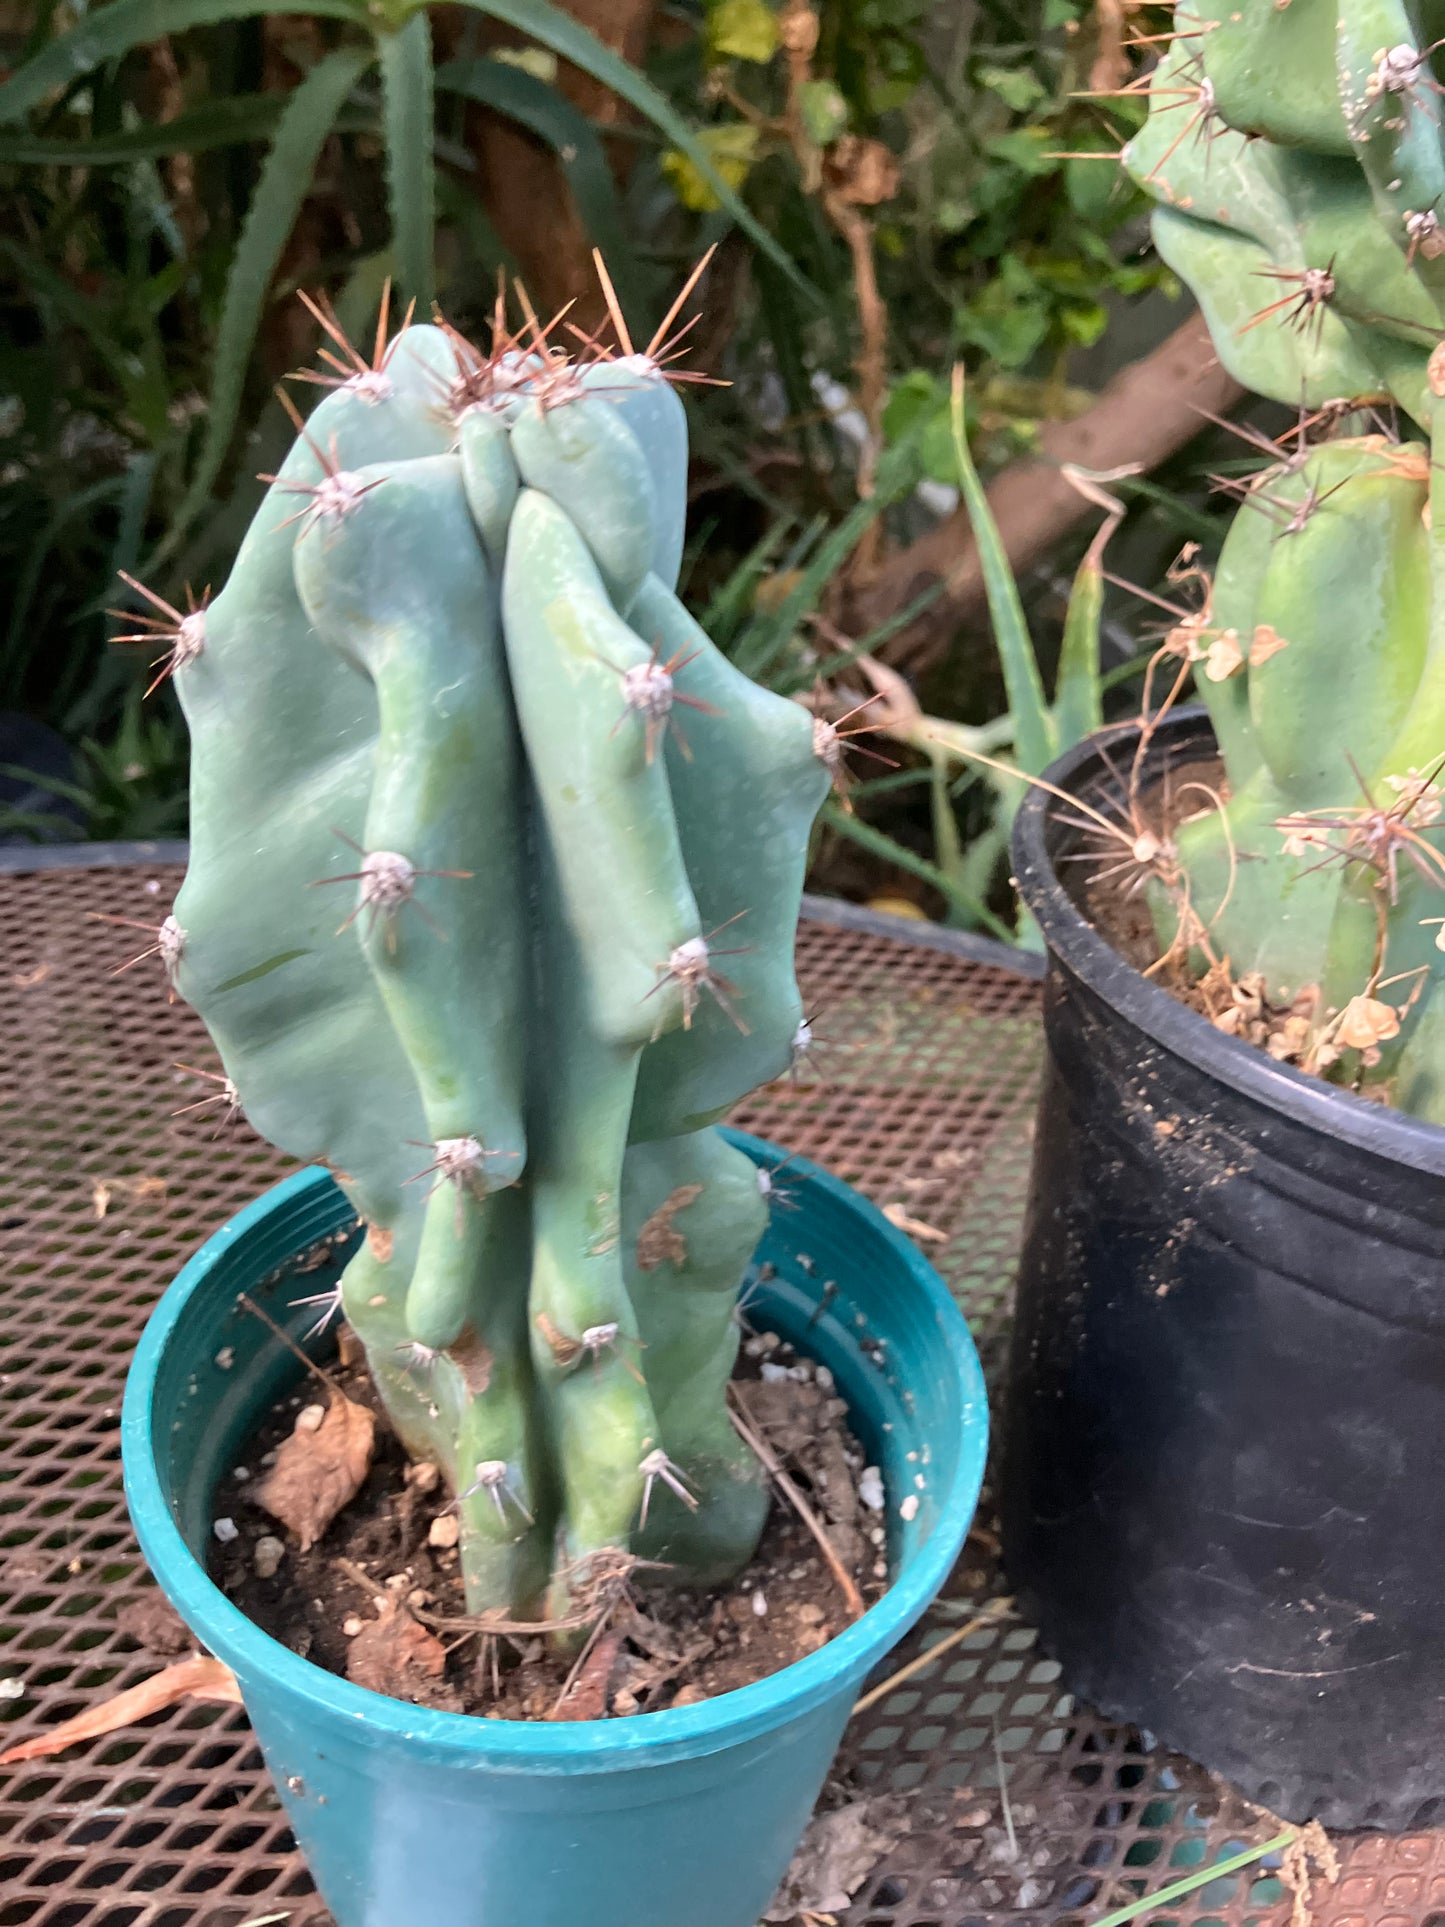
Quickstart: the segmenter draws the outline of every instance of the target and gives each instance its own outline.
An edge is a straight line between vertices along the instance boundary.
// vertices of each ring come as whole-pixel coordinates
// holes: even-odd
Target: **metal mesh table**
[[[0,1678],[24,1684],[21,1697],[0,1696],[0,1735],[15,1740],[145,1677],[157,1665],[115,1621],[149,1584],[129,1529],[121,1488],[117,1416],[127,1357],[151,1306],[186,1256],[228,1216],[284,1172],[286,1161],[239,1126],[218,1135],[207,1109],[174,1116],[201,1088],[178,1064],[215,1068],[203,1028],[184,1005],[169,1002],[153,962],[117,971],[148,940],[103,918],[158,924],[181,877],[173,851],[150,860],[0,875]],[[1070,1927],[1268,1835],[1269,1823],[1210,1777],[1078,1707],[1030,1628],[1007,1619],[974,1633],[853,1722],[839,1766],[872,1791],[907,1794],[909,1830],[842,1917],[849,1927],[993,1927],[1043,1920]],[[907,1217],[960,1298],[997,1387],[1041,1049],[1036,986],[998,951],[817,907],[800,931],[799,970],[822,1043],[816,1074],[757,1093],[734,1120],[818,1161]],[[326,1922],[239,1711],[188,1703],[134,1728],[0,1774],[0,1927],[323,1927]],[[1321,1927],[1445,1927],[1445,1833],[1346,1841],[1343,1879],[1311,1897]],[[1283,1923],[1292,1899],[1270,1871],[1256,1867],[1203,1888],[1161,1916],[1184,1927]],[[945,1599],[895,1659],[901,1665],[1005,1588],[986,1506]]]

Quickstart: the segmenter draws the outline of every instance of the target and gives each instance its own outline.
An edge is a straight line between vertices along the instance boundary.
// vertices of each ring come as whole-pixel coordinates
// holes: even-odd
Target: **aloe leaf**
[[[1033,645],[1009,560],[968,445],[964,412],[963,373],[961,365],[955,369],[950,412],[951,432],[961,491],[980,558],[992,624],[1014,724],[1013,739],[1018,763],[1028,773],[1037,775],[1055,758],[1056,743]]]
[[[1103,599],[1101,543],[1091,544],[1076,573],[1067,608],[1056,683],[1053,721],[1057,747],[1062,752],[1102,725],[1103,718],[1099,652]]]
[[[246,374],[268,289],[311,182],[320,153],[348,94],[375,57],[370,46],[340,49],[324,57],[290,95],[249,205],[227,282],[217,339],[206,433],[196,470],[168,534],[149,566],[169,555],[208,496],[223,463],[239,414]]]
[[[430,24],[425,11],[417,11],[399,31],[378,35],[386,151],[386,173],[393,244],[403,292],[426,316],[434,298],[435,200],[433,67]]]
[[[277,12],[275,0],[116,0],[88,15],[81,24],[47,44],[0,87],[0,124],[11,124],[59,90],[98,67],[119,59],[134,47],[225,20],[251,18]],[[305,0],[305,11],[309,14],[364,23],[367,9],[357,0]]]

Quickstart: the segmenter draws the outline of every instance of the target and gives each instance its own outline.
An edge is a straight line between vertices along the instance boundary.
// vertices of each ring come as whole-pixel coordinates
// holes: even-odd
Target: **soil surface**
[[[457,1515],[436,1466],[411,1463],[387,1423],[355,1338],[345,1332],[331,1392],[376,1415],[370,1463],[357,1492],[308,1548],[254,1497],[278,1460],[306,1433],[322,1436],[328,1392],[317,1381],[280,1401],[257,1427],[217,1494],[210,1576],[250,1619],[303,1658],[378,1691],[433,1707],[495,1719],[616,1718],[704,1700],[768,1676],[821,1647],[852,1623],[839,1582],[797,1511],[776,1492],[757,1555],[733,1585],[702,1593],[631,1581],[579,1654],[557,1652],[542,1637],[484,1632],[447,1623],[467,1619],[456,1544]],[[882,1486],[852,1434],[830,1375],[771,1332],[746,1338],[734,1382],[753,1429],[762,1435],[804,1496],[867,1605],[881,1595],[887,1584]]]

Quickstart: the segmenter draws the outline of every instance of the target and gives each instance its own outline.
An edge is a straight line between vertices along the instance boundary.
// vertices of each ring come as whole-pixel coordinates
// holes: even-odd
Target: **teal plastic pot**
[[[792,1209],[775,1210],[750,1311],[832,1369],[861,1441],[884,1470],[893,1583],[883,1599],[829,1645],[772,1677],[698,1705],[604,1722],[532,1724],[429,1711],[367,1691],[306,1662],[256,1627],[208,1579],[204,1566],[220,1482],[261,1413],[298,1377],[297,1363],[235,1299],[244,1290],[293,1331],[307,1322],[291,1301],[325,1288],[354,1247],[355,1216],[327,1173],[310,1169],[283,1182],[221,1229],[176,1278],[150,1320],[129,1375],[122,1421],[126,1487],[138,1538],[157,1581],[200,1641],[231,1667],[300,1846],[339,1927],[754,1927],[801,1836],[863,1680],[923,1612],[957,1558],[974,1512],[986,1453],[987,1415],[982,1375],[966,1325],[934,1270],[876,1209],[826,1173],[793,1160],[787,1177]],[[733,1138],[759,1162],[783,1155],[755,1138]]]

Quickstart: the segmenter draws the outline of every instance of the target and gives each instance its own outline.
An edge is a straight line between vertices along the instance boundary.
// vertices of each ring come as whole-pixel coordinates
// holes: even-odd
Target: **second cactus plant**
[[[676,600],[686,476],[686,418],[654,349],[568,358],[535,323],[515,337],[502,324],[484,352],[442,326],[408,326],[368,362],[338,339],[329,387],[267,493],[224,589],[208,607],[156,619],[193,739],[191,867],[159,945],[177,991],[201,1013],[222,1055],[229,1093],[257,1129],[298,1159],[328,1163],[366,1226],[335,1303],[360,1336],[389,1416],[413,1453],[439,1463],[459,1498],[468,1609],[566,1626],[584,1623],[600,1591],[637,1559],[665,1560],[676,1578],[711,1584],[746,1564],[767,1510],[760,1469],[729,1423],[724,1394],[738,1343],[735,1296],[768,1209],[755,1166],[712,1128],[728,1105],[787,1067],[807,1035],[791,958],[809,831],[837,755],[826,724],[738,674]]]
[[[1197,294],[1222,362],[1246,385],[1299,411],[1299,426],[1246,487],[1206,603],[1175,630],[1171,646],[1194,661],[1229,782],[1222,809],[1201,794],[1169,852],[1158,907],[1161,934],[1227,961],[1236,978],[1256,971],[1276,1003],[1318,990],[1298,1060],[1389,1096],[1400,1108],[1445,1124],[1445,333],[1445,150],[1437,41],[1422,10],[1388,0],[1243,0],[1228,10],[1180,6],[1150,87],[1150,118],[1124,154],[1128,168],[1156,199],[1156,245]]]

